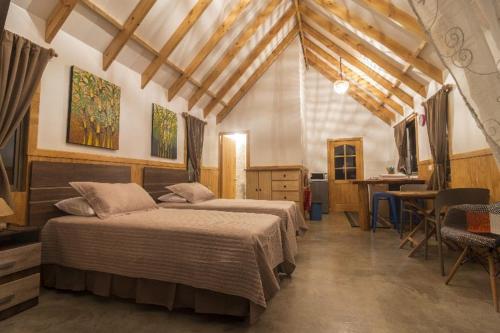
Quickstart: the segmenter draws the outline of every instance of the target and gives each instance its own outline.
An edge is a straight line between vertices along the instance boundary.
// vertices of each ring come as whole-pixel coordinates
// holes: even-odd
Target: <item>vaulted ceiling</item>
[[[405,108],[413,108],[415,95],[426,96],[427,86],[432,81],[443,84],[443,73],[422,31],[405,0],[184,0],[14,0],[15,3],[46,20],[45,38],[49,44],[61,29],[78,38],[102,52],[104,71],[116,60],[141,74],[141,88],[147,86],[152,80],[164,86],[170,100],[179,94],[187,99],[189,109],[198,106],[204,109],[204,115],[217,112],[217,123],[226,117],[293,40],[299,38],[306,69],[313,68],[333,82],[342,76],[351,83],[348,93],[369,111],[390,125],[398,114],[403,115]],[[340,60],[344,66],[340,73]]]

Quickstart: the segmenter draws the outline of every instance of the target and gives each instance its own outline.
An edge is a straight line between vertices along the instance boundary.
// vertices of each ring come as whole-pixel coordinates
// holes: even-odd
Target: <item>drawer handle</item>
[[[285,195],[284,197],[285,201],[287,198]]]
[[[14,261],[12,261],[10,262],[1,263],[0,266],[0,270],[4,270],[9,269],[13,267],[14,267],[14,266],[16,262]]]
[[[2,305],[7,304],[13,300],[15,295],[13,294],[7,296],[6,297],[0,298],[0,305]]]
[[[287,188],[287,185],[284,185],[284,188]]]
[[[286,174],[283,174],[283,177],[286,178]]]

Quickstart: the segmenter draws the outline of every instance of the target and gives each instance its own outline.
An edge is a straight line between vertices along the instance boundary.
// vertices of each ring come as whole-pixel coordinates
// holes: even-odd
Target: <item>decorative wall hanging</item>
[[[71,143],[97,147],[115,150],[119,150],[119,129],[120,107],[120,98],[121,92],[119,87],[107,81],[81,69],[72,65],[71,72],[71,81],[70,102],[67,137],[67,142]]]
[[[153,104],[152,117],[151,156],[160,157],[170,159],[177,159],[177,114],[157,104]]]

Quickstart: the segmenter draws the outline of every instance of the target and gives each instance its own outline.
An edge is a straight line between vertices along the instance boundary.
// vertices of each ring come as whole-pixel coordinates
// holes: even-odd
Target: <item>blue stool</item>
[[[388,200],[390,213],[390,218],[393,225],[397,225],[399,231],[400,225],[398,218],[398,207],[396,198],[392,195],[385,192],[374,192],[372,200],[372,209],[371,222],[372,230],[375,232],[377,225],[379,205],[379,200]]]

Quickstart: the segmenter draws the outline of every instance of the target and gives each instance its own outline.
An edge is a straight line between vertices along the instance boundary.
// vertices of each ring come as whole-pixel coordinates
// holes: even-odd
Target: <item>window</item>
[[[4,148],[0,149],[0,153],[8,176],[12,191],[25,191],[26,165],[26,157],[27,139],[29,119],[29,112],[22,121],[19,127]]]
[[[339,145],[334,147],[334,160],[335,176],[335,180],[352,180],[357,178],[356,167],[356,146],[347,144]]]
[[[408,120],[406,124],[406,130],[407,152],[407,157],[408,155],[406,169],[412,174],[418,174],[418,160],[417,149],[416,118],[411,119],[413,120]]]

